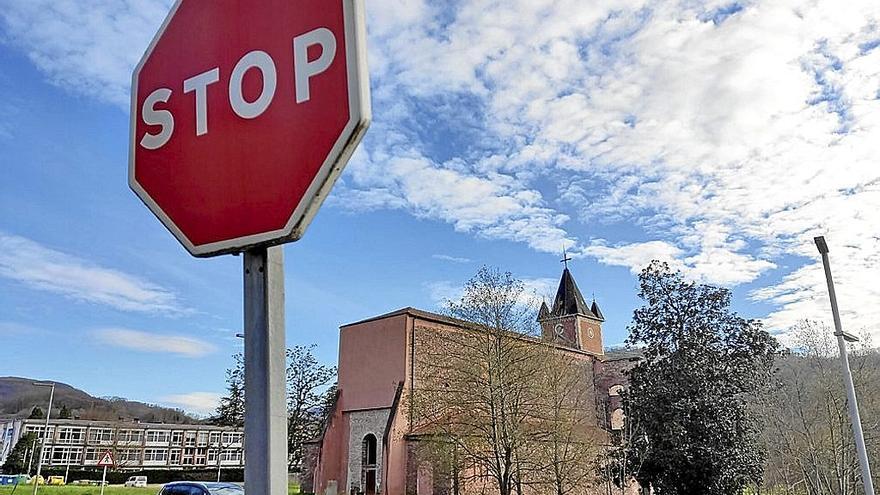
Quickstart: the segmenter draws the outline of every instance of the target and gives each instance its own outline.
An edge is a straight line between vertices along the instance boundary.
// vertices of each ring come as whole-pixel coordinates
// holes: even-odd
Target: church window
[[[618,431],[624,428],[625,417],[623,409],[618,408],[613,411],[611,415],[611,430]]]
[[[364,436],[362,443],[362,481],[364,488],[365,495],[375,495],[378,491],[378,487],[377,450],[377,437],[371,433]]]
[[[363,442],[364,462],[365,466],[374,466],[376,463],[377,451],[377,441],[376,437],[372,434],[367,434],[364,438]]]

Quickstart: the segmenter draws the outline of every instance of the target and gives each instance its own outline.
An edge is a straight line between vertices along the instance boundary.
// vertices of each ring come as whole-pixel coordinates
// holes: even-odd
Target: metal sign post
[[[284,316],[283,255],[282,247],[257,248],[244,252],[244,324],[245,398],[245,488],[248,493],[256,495],[287,495],[287,459],[286,355]]]
[[[103,471],[101,485],[100,495],[104,495],[104,491],[106,482],[107,467],[106,464],[103,468]]]
[[[111,450],[106,450],[101,456],[96,466],[103,467],[103,473],[102,477],[100,495],[103,495],[105,487],[106,481],[107,468],[111,466],[115,466],[116,462]]]
[[[256,2],[249,0],[208,1],[177,0],[132,74],[129,183],[134,192],[191,254],[201,257],[244,252],[245,478],[249,495],[287,495],[286,349],[284,331],[283,255],[280,247],[268,247],[300,239],[366,132],[371,120],[364,0]],[[245,73],[259,72],[262,83],[259,95],[245,97]]]

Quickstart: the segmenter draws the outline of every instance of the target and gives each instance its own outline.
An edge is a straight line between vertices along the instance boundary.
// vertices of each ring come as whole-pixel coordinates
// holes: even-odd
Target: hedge
[[[123,484],[130,476],[146,476],[149,484],[162,484],[174,481],[217,481],[217,469],[158,470],[160,469],[152,469],[118,471],[108,469],[106,481],[110,484]],[[78,480],[101,480],[103,469],[87,469],[71,467],[67,479],[68,483]],[[228,482],[243,482],[244,476],[244,469],[221,469],[221,481]],[[53,467],[42,469],[41,473],[44,477],[53,476],[64,476],[66,468]]]

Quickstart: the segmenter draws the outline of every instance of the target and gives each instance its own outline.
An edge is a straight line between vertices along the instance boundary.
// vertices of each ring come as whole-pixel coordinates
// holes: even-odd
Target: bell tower
[[[542,302],[537,321],[541,324],[543,339],[593,354],[604,355],[601,326],[604,321],[604,317],[595,300],[588,306],[567,266],[568,257],[564,256],[563,262],[565,265],[552,308],[548,308],[547,304]]]

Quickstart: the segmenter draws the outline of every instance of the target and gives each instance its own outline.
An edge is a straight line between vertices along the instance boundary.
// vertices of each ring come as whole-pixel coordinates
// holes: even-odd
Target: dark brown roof
[[[615,349],[606,350],[605,357],[605,361],[621,361],[619,360],[638,361],[644,359],[644,354],[642,350],[638,348],[629,349],[625,348],[613,348]]]
[[[550,316],[549,308],[548,307],[546,303],[547,302],[542,302],[538,313],[537,320],[540,321]]]
[[[591,306],[591,311],[596,317],[602,321],[604,321],[605,320],[603,315],[596,301],[594,299]]]
[[[556,317],[578,314],[597,317],[589,308],[575,282],[568,268],[564,268],[552,309],[551,314]]]

